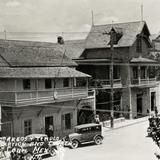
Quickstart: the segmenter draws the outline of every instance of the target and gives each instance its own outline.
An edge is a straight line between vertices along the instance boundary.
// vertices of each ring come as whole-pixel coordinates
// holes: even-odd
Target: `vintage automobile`
[[[65,142],[65,146],[69,146],[73,149],[77,148],[80,144],[93,143],[93,142],[98,145],[102,143],[103,138],[102,133],[102,126],[100,124],[90,123],[89,124],[85,124],[79,125],[74,128],[75,132],[70,134],[64,138]]]

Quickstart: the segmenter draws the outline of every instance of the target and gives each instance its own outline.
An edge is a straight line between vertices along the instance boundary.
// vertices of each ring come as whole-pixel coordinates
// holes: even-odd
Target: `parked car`
[[[79,125],[74,128],[75,132],[70,134],[64,138],[65,140],[65,145],[68,146],[68,145],[72,148],[74,149],[78,147],[81,144],[89,143],[93,143],[93,142],[98,145],[102,143],[103,138],[102,133],[102,128],[101,124],[90,123],[88,124]]]

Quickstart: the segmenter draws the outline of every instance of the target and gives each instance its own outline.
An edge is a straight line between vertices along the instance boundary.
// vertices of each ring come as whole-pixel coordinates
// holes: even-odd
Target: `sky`
[[[85,37],[86,33],[75,33],[78,32],[89,32],[92,22],[92,16],[91,11],[93,11],[94,19],[94,24],[100,24],[115,23],[127,22],[134,21],[138,21],[142,19],[141,12],[141,8],[142,0],[0,0],[0,37],[3,38],[5,37],[4,29],[6,32],[6,37],[9,39],[20,39],[33,40],[50,41],[54,41],[56,36],[61,34],[69,38]],[[155,34],[159,33],[160,29],[160,0],[143,0],[143,19],[146,21],[151,33]],[[67,33],[69,32],[76,32],[74,33]]]

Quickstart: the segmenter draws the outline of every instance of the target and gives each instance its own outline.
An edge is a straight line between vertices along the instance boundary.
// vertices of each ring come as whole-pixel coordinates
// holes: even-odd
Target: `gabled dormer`
[[[117,44],[118,44],[119,41],[123,35],[123,33],[122,28],[116,27],[112,27],[110,33],[109,33],[112,39],[110,40],[109,45],[111,44],[111,40],[114,45]]]
[[[147,48],[151,48],[152,46],[150,39],[149,40],[150,33],[146,23],[145,22],[141,32],[138,34],[137,33],[136,40],[136,52],[138,53],[142,53],[143,51],[143,45],[145,44]]]

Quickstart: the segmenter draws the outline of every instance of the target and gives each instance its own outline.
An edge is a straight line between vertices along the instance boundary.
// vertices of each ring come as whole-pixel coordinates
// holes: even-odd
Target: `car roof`
[[[91,123],[87,123],[89,124],[84,124],[75,126],[76,129],[87,128],[88,127],[101,126],[101,124]]]

